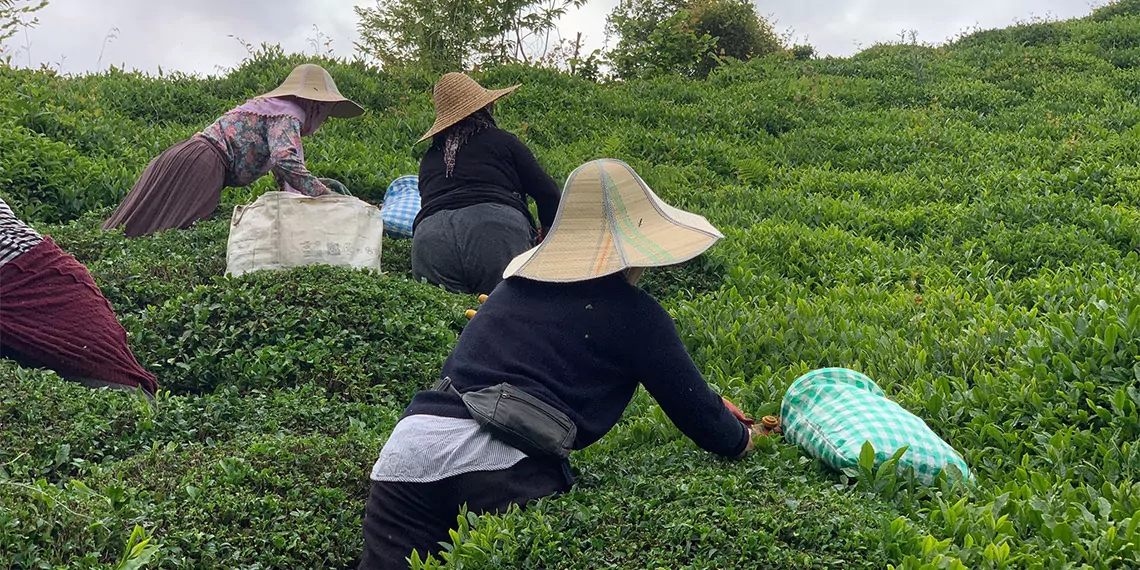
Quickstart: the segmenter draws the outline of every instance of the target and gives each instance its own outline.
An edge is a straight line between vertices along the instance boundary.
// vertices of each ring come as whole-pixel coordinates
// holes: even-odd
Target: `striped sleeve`
[[[0,266],[1,266],[38,245],[43,239],[41,235],[29,226],[18,219],[6,202],[0,199]]]

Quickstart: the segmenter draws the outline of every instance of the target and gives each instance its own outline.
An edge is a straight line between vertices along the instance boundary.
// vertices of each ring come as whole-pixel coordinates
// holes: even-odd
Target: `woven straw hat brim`
[[[580,166],[568,177],[555,220],[543,242],[513,259],[504,272],[503,278],[516,276],[544,282],[576,282],[607,276],[632,267],[655,267],[679,264],[697,257],[724,236],[702,216],[674,208],[661,200],[626,163],[612,159],[599,159]]]
[[[336,103],[329,116],[339,118],[351,118],[363,115],[364,109],[356,103],[346,98],[340,93],[333,80],[326,70],[315,64],[304,64],[294,69],[283,83],[274,90],[259,96],[265,98],[292,96],[313,101]]]
[[[432,137],[484,107],[510,94],[519,88],[521,84],[502,89],[492,90],[485,89],[472,82],[473,88],[467,93],[457,94],[463,99],[459,105],[441,112],[437,108],[437,113],[435,121],[431,128],[418,140],[417,144]]]
[[[361,106],[350,100],[345,100],[336,103],[333,108],[330,114],[331,117],[338,118],[352,118],[357,117],[363,114],[364,110]]]

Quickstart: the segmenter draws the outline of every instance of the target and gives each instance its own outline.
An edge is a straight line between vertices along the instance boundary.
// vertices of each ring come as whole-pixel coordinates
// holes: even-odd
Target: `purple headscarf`
[[[291,96],[287,97],[261,98],[252,99],[233,110],[252,113],[263,116],[292,116],[302,123],[300,135],[305,136],[312,134],[330,115],[335,103],[314,101],[296,97]]]

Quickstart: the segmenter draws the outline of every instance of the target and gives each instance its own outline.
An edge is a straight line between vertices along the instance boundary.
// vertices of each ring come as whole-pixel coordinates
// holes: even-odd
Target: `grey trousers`
[[[454,210],[440,211],[422,220],[414,230],[411,260],[413,276],[456,293],[473,294],[489,294],[502,279],[502,273],[515,256],[533,247],[536,235],[527,218],[515,208],[503,204],[485,203]]]

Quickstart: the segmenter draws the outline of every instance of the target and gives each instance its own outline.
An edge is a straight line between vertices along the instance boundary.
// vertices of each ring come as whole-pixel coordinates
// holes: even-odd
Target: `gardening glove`
[[[317,179],[332,191],[343,195],[350,196],[352,195],[346,187],[340,182],[331,178],[319,178]]]
[[[754,449],[754,439],[767,433],[762,423],[758,423],[747,415],[728,399],[722,396],[722,400],[725,407],[749,430],[749,437],[745,448],[737,458],[738,459],[742,458]]]
[[[751,429],[756,422],[748,416],[734,404],[726,398],[722,396],[722,400],[726,408],[739,420]]]

